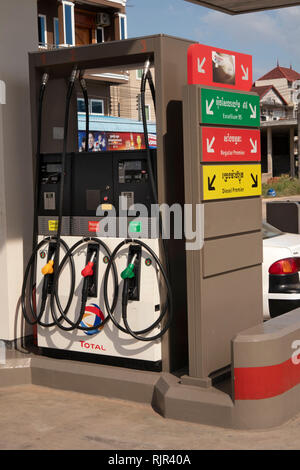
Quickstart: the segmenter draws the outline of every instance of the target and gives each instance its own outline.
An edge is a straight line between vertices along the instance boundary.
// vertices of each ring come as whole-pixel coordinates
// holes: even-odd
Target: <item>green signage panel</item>
[[[260,127],[260,103],[258,95],[247,94],[224,91],[221,89],[211,89],[201,88],[201,122],[207,124],[215,124],[235,126],[239,126]]]

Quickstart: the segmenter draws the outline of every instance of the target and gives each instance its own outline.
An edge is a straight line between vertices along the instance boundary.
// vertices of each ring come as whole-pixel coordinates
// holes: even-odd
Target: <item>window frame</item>
[[[40,41],[40,37],[38,38],[39,40],[39,47],[42,48],[47,48],[47,19],[46,15],[42,14],[38,14],[38,20],[39,22],[41,17],[44,21],[44,42]],[[38,31],[38,33],[40,29],[38,24]]]
[[[151,120],[151,108],[150,104],[145,104],[146,118],[147,122],[150,122]],[[147,108],[148,110],[148,120],[147,117]]]
[[[122,13],[120,13],[118,14],[119,18],[119,24],[120,40],[124,40],[128,38],[127,29],[127,15]],[[122,18],[124,21],[124,36],[126,37],[122,37],[122,27],[121,22]]]
[[[90,99],[89,100],[89,110],[90,114],[92,114],[96,116],[104,116],[104,100],[99,98],[92,98]],[[102,106],[103,113],[94,113],[92,109],[92,103],[95,102],[101,102]]]
[[[100,98],[91,98],[89,99],[89,103],[88,110],[90,115],[99,116],[103,116],[105,115],[104,100]],[[101,102],[103,112],[101,113],[97,113],[93,112],[92,107],[92,102]],[[85,108],[85,103],[84,98],[80,97],[77,97],[77,103],[79,101],[83,103]],[[77,106],[77,113],[81,115],[85,115],[85,111],[78,111],[78,103]]]
[[[85,111],[78,111],[78,104],[79,100],[81,103],[82,101],[85,108],[85,103],[84,98],[80,97],[77,97],[77,113],[80,114],[85,114]]]
[[[95,39],[97,44],[100,44],[105,42],[105,38],[104,33],[105,32],[104,27],[100,26],[97,26],[95,30]],[[98,30],[102,30],[102,39],[104,39],[100,42],[98,42],[97,37],[97,32]]]
[[[143,70],[144,69],[136,69],[136,79],[138,80],[142,80]],[[139,72],[141,72],[141,76],[139,78]]]
[[[74,8],[74,3],[66,0],[62,0],[63,12],[63,21],[64,41],[64,46],[69,47],[75,46],[75,27]],[[72,44],[70,44],[66,42],[66,23],[65,6],[70,6],[71,8],[71,21],[72,39]]]
[[[147,122],[151,122],[151,105],[149,104],[145,104],[146,116],[146,120]],[[140,96],[138,99],[138,121],[142,121],[143,120],[142,111],[141,101]],[[148,119],[147,116],[147,108],[148,110]],[[139,96],[141,95],[137,95]]]

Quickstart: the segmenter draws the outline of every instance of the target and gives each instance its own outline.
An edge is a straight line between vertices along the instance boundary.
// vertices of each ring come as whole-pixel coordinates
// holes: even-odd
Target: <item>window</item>
[[[264,223],[262,225],[262,229],[263,239],[265,239],[272,238],[283,234],[283,232],[282,232],[273,226],[267,223],[262,222]]]
[[[46,47],[47,43],[47,39],[46,22],[46,16],[44,15],[38,15],[38,30],[39,42],[39,46],[44,47]]]
[[[121,40],[126,39],[127,39],[127,19],[126,15],[122,14],[119,14],[119,20],[120,38]]]
[[[85,113],[85,103],[83,98],[77,98],[77,112],[80,113]]]
[[[136,72],[136,78],[140,80],[142,79],[143,71],[143,69],[137,69]]]
[[[142,112],[141,99],[141,94],[137,95],[137,102],[138,116],[138,120],[141,121],[143,120]],[[145,108],[146,120],[149,121],[151,120],[150,109],[150,105],[145,104]]]
[[[58,18],[54,18],[53,21],[54,40],[54,44],[55,46],[59,46],[59,22]]]
[[[150,105],[145,105],[146,118],[148,122],[149,120],[150,122]]]
[[[63,1],[63,7],[64,29],[64,34],[65,42],[64,40],[65,45],[74,45],[74,4],[70,2]]]
[[[97,43],[101,43],[104,42],[104,28],[102,27],[97,27],[96,32],[96,41]]]
[[[104,115],[104,101],[101,99],[90,99],[89,102],[89,112],[90,114],[99,115]],[[80,113],[85,113],[85,103],[83,98],[77,98],[77,112]]]
[[[103,100],[95,99],[91,99],[90,102],[90,113],[93,114],[103,115],[104,113],[104,104]]]

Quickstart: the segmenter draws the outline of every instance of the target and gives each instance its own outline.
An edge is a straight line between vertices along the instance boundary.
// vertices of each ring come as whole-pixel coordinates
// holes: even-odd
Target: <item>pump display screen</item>
[[[62,165],[58,163],[54,164],[47,164],[46,167],[46,171],[49,173],[55,173],[53,172],[61,173],[62,167]]]
[[[39,216],[53,216],[58,215],[58,211],[60,199],[60,187],[62,172],[62,154],[56,154],[41,154],[40,157],[39,182],[39,190],[40,194],[39,201]],[[67,154],[65,162],[64,198],[63,203],[63,215],[70,215],[71,201],[71,183],[70,179],[71,173],[71,154]]]
[[[142,164],[142,162],[140,161],[125,161],[124,163],[125,171],[128,170],[141,170]]]
[[[123,161],[119,161],[118,168],[118,179],[119,183],[139,183],[143,182],[148,181],[147,161],[143,160],[127,160]]]
[[[42,165],[41,170],[41,180],[42,184],[55,184],[59,183],[60,179],[60,175],[62,171],[62,165],[59,163],[47,163]]]

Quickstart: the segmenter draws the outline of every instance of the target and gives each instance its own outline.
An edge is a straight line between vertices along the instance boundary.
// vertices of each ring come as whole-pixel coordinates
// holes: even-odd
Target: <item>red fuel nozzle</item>
[[[85,277],[92,276],[94,274],[93,269],[94,263],[91,261],[89,261],[85,268],[81,271],[82,276]]]
[[[85,277],[93,276],[94,272],[93,270],[94,262],[96,256],[96,252],[94,251],[91,256],[90,260],[85,267],[81,272],[82,276]]]

